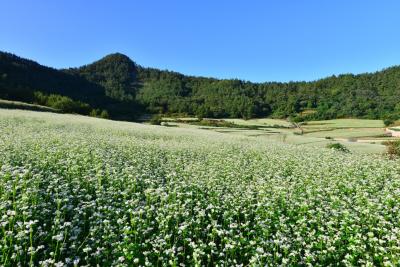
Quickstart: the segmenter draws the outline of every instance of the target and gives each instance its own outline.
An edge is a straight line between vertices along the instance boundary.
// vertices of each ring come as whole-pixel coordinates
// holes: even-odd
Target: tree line
[[[222,118],[226,117],[239,118],[269,117],[283,118],[290,117],[294,120],[306,120],[351,117],[374,119],[398,119],[400,115],[400,67],[393,67],[377,72],[357,75],[349,74],[334,76],[310,82],[277,82],[255,83],[234,79],[219,79],[188,76],[176,72],[142,67],[123,54],[111,54],[96,62],[77,68],[59,70],[43,66],[35,62],[7,53],[0,53],[0,98],[24,101],[32,103],[37,101],[38,92],[47,95],[54,94],[70,98],[72,102],[65,104],[76,113],[88,113],[88,108],[107,112],[111,118],[129,120],[133,120],[143,113],[165,114],[170,113],[186,114],[201,117]]]

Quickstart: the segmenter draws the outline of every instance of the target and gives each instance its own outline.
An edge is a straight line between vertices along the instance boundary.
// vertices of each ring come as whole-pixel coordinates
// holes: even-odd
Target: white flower
[[[80,258],[75,258],[73,262],[74,267],[75,266],[79,266],[78,265],[80,261]]]
[[[59,233],[59,234],[52,237],[52,239],[58,241],[62,241],[63,239],[63,233]]]
[[[264,253],[264,249],[262,247],[258,247],[256,250],[259,254],[263,254]]]

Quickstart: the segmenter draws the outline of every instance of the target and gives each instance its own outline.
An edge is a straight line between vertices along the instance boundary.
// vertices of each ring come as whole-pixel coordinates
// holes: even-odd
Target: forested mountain
[[[98,61],[92,64],[86,65],[79,68],[72,68],[64,71],[67,73],[73,74],[81,77],[104,88],[103,92],[109,97],[121,101],[132,101],[135,97],[135,85],[137,81],[137,68],[134,62],[124,55],[116,53],[116,54],[109,55]]]
[[[131,68],[132,63],[127,57],[117,54],[106,57],[94,64],[84,66],[78,69],[59,70],[43,66],[33,61],[21,58],[12,54],[0,52],[0,98],[10,100],[15,100],[49,106],[68,112],[75,112],[81,114],[108,117],[110,114],[112,118],[130,120],[134,119],[137,114],[142,110],[133,99],[133,95],[127,99],[123,97],[122,91],[128,94],[130,79],[135,80],[134,73]]]
[[[91,64],[77,68],[58,70],[42,66],[35,62],[7,53],[0,53],[0,98],[53,106],[64,96],[64,106],[72,105],[69,111],[85,114],[90,113],[96,115],[108,113],[112,118],[132,120],[143,112],[158,113],[185,113],[202,117],[241,117],[246,118],[266,116],[281,117],[291,116],[298,119],[325,119],[341,117],[380,118],[400,118],[400,67],[392,67],[379,72],[356,75],[349,74],[334,76],[311,82],[297,82],[281,83],[277,82],[255,83],[235,79],[227,80],[188,76],[178,73],[139,66],[126,56],[121,54],[111,54]]]
[[[313,111],[303,113],[309,115],[300,115],[306,119],[325,119],[341,117],[379,118],[396,117],[400,116],[400,67],[394,67],[375,73],[356,75],[349,74],[331,77],[311,82],[299,82],[279,83],[275,82],[263,83],[254,83],[237,80],[220,80],[185,76],[177,73],[148,69],[140,69],[139,75],[142,85],[138,91],[136,99],[142,103],[153,112],[184,112],[205,117],[242,117],[247,118],[265,116],[283,117],[292,116],[298,116],[303,111]]]

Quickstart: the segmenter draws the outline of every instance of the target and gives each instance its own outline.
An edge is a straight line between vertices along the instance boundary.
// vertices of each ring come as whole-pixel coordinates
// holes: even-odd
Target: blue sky
[[[334,74],[370,72],[394,65],[400,64],[400,1],[380,0],[203,0],[158,0],[127,1],[83,0],[5,0],[0,2],[1,12],[0,50],[11,52],[57,68],[78,66],[92,62],[112,52],[125,53],[140,65],[178,71],[185,74],[223,78],[236,78],[258,82],[269,81],[313,80]]]

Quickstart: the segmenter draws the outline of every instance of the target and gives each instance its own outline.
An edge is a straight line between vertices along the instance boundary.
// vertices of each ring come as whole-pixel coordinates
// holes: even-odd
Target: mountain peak
[[[106,95],[112,98],[120,100],[133,100],[135,93],[135,89],[134,85],[136,80],[137,70],[136,64],[126,55],[119,53],[112,53],[92,63],[73,70],[73,71],[91,82],[101,85],[105,88]]]
[[[130,59],[127,55],[120,53],[116,52],[118,53],[112,53],[105,56],[99,60],[93,63],[101,62],[105,62],[103,61],[109,62],[122,63],[131,64],[129,65],[134,65],[135,64],[133,60]]]

